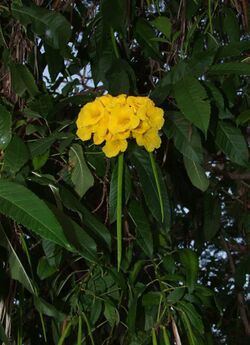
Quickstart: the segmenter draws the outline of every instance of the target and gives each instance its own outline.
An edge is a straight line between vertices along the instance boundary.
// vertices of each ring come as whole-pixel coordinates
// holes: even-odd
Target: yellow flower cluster
[[[77,134],[80,139],[84,141],[91,139],[93,134],[93,142],[97,145],[105,143],[102,149],[107,157],[113,157],[126,150],[128,144],[127,139],[134,138],[139,146],[144,146],[147,151],[151,152],[155,149],[160,147],[161,141],[158,131],[161,129],[164,123],[163,110],[155,106],[154,102],[147,97],[142,97],[128,96],[123,94],[115,97],[110,95],[106,95],[99,97],[83,106],[79,114],[76,122],[77,126]]]

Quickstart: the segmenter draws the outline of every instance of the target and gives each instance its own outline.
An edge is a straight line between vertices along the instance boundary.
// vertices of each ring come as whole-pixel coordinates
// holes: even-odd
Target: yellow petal
[[[149,125],[148,121],[144,120],[146,121],[140,121],[139,125],[134,129],[133,128],[132,133],[132,134],[134,138],[136,134],[142,134],[149,130],[150,129],[150,125]]]
[[[133,96],[129,96],[127,99],[127,104],[131,106],[136,108],[136,110],[142,106],[154,106],[154,102],[148,97]]]
[[[155,107],[149,107],[147,110],[147,114],[149,121],[150,125],[154,128],[158,130],[161,129],[164,123],[164,112],[161,108]]]
[[[107,106],[112,102],[113,98],[111,95],[107,94],[100,97],[97,97],[97,98],[103,105],[104,106],[106,107]]]
[[[143,134],[139,134],[135,135],[136,141],[139,146],[144,146],[147,151],[151,152],[155,149],[160,147],[161,143],[161,140],[157,130],[153,129],[151,129],[149,130]]]
[[[102,104],[98,101],[94,101],[94,102],[87,103],[80,111],[77,121],[77,128],[96,124],[104,115],[104,108]]]
[[[89,140],[91,138],[92,132],[92,128],[93,130],[92,126],[86,126],[88,127],[84,127],[78,128],[78,129],[76,133],[79,138],[83,141]]]
[[[124,152],[127,148],[128,143],[127,142],[126,140],[121,140],[113,138],[114,139],[108,140],[107,140],[105,145],[102,149],[106,156],[110,158],[118,155],[120,151],[121,152]]]
[[[119,139],[126,139],[130,137],[130,135],[131,131],[129,130],[122,132],[116,134],[115,137],[117,137]]]
[[[139,121],[138,117],[135,116],[133,110],[129,106],[125,105],[126,106],[117,106],[113,108],[110,114],[109,129],[111,133],[115,135],[115,134],[129,130],[133,129],[139,125]]]
[[[97,133],[94,133],[93,137],[93,141],[95,145],[99,145],[101,144],[105,141],[106,137],[105,136],[101,136]]]

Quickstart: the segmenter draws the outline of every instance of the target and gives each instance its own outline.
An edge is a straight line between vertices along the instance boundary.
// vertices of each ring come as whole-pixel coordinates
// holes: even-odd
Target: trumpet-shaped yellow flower
[[[139,125],[139,119],[134,113],[133,109],[126,105],[122,106],[117,106],[113,108],[110,114],[109,129],[112,134],[115,135],[115,134],[123,132],[127,130],[131,130],[135,128]]]
[[[135,138],[138,145],[143,146],[150,152],[161,145],[161,140],[158,132],[162,127],[164,123],[163,110],[155,106],[154,102],[147,97],[143,97],[127,96],[123,94],[115,97],[108,95],[97,97],[95,101],[88,103],[82,108],[76,121],[77,127],[77,134],[80,139],[84,141],[91,139],[92,135],[94,144],[99,145],[105,142],[103,147],[103,151],[107,157],[113,157],[119,154],[119,152],[124,152],[127,148],[129,138]]]
[[[103,151],[108,158],[114,157],[114,156],[118,155],[119,152],[124,152],[127,148],[128,144],[126,140],[124,139],[116,139],[114,136],[113,138],[107,141],[103,148]]]
[[[161,140],[157,130],[156,130],[152,128],[142,134],[136,134],[135,137],[136,141],[139,146],[144,146],[145,148],[148,152],[152,152],[154,149],[159,148],[161,144]]]
[[[77,124],[78,128],[80,127],[93,125],[97,123],[104,115],[105,109],[101,102],[97,101],[95,101],[93,102],[87,103],[81,110],[79,114],[79,116],[77,120]]]

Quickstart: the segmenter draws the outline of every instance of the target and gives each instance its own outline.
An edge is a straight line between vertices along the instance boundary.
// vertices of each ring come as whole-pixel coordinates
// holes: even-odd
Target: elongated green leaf
[[[137,146],[133,150],[131,156],[131,160],[133,164],[134,164],[139,175],[140,183],[142,184],[142,188],[146,203],[150,211],[156,220],[158,220],[161,224],[162,220],[162,216],[159,201],[158,193],[153,172],[148,153],[142,149]],[[163,206],[164,216],[164,224],[168,230],[170,223],[170,208],[166,186],[160,169],[156,163],[160,187],[162,195]]]
[[[152,345],[158,345],[156,334],[155,330],[153,327],[151,332],[152,338]]]
[[[164,345],[171,345],[170,342],[168,334],[166,330],[166,327],[165,326],[161,326],[162,331],[163,335]]]
[[[74,185],[75,190],[80,197],[82,197],[88,190],[88,189],[92,187],[94,183],[94,179],[92,175],[84,158],[82,148],[79,144],[73,144],[70,149],[69,154],[69,163],[72,169],[71,174],[71,179]]]
[[[198,278],[198,260],[197,256],[193,250],[185,248],[186,249],[180,249],[179,252],[180,260],[185,269],[186,279],[186,283],[191,294],[192,290],[193,291]]]
[[[164,16],[160,16],[156,18],[150,23],[155,27],[161,32],[165,35],[165,37],[169,39],[171,35],[171,22],[169,18]]]
[[[34,296],[34,304],[37,310],[41,313],[48,316],[53,318],[58,321],[61,322],[66,319],[66,315],[60,311],[53,305],[47,302],[43,299],[37,296]]]
[[[204,192],[208,187],[209,185],[209,181],[206,175],[204,170],[199,163],[196,162],[185,157],[184,158],[184,164],[189,178],[193,185],[197,188]]]
[[[197,342],[192,330],[192,328],[185,312],[182,311],[180,314],[182,321],[186,330],[187,336],[189,341],[189,345],[198,345],[198,342]]]
[[[30,157],[29,151],[28,151],[27,147],[20,137],[16,135],[14,135],[11,141],[6,149],[4,157],[4,164],[14,172],[18,172],[29,159]]]
[[[88,235],[84,229],[64,213],[53,205],[49,205],[51,210],[52,210],[61,226],[64,232],[65,236],[70,244],[74,246],[74,247],[82,257],[90,261],[95,262],[97,261],[96,250],[96,244],[94,240]]]
[[[205,85],[209,90],[212,96],[212,97],[216,104],[219,109],[223,109],[225,108],[224,99],[222,93],[220,91],[212,82],[208,81],[204,83],[206,84]]]
[[[152,257],[153,253],[153,240],[150,226],[145,213],[141,205],[137,202],[133,200],[130,204],[129,209],[129,213],[133,221],[136,226],[137,236],[136,235],[136,240],[138,244],[145,253],[147,256]]]
[[[196,126],[202,130],[206,135],[209,124],[210,116],[210,105],[206,91],[199,81],[193,77],[186,77],[186,78],[177,83],[174,88],[175,95],[178,107],[183,113],[185,117],[189,120]]]
[[[31,230],[43,238],[44,238],[63,246],[70,250],[72,249],[71,245],[67,241],[60,225],[53,214],[44,202],[28,189],[25,187],[16,183],[1,179],[0,180],[0,213],[2,213]]]
[[[8,111],[4,106],[0,104],[0,150],[3,149],[5,149],[9,143],[11,139],[11,125],[12,121],[11,119],[11,115]]]
[[[154,31],[152,27],[147,20],[145,20],[141,18],[138,18],[140,19],[136,22],[135,29],[135,36],[137,40],[142,47],[146,55],[152,57],[159,58],[159,50],[158,43],[153,40],[156,36]]]
[[[183,300],[182,300],[178,302],[177,307],[185,312],[192,325],[197,331],[200,334],[204,334],[204,327],[201,316],[196,310],[193,304],[190,303]]]
[[[232,74],[249,76],[250,74],[250,64],[242,62],[228,62],[230,63],[225,63],[213,65],[209,70],[208,73],[212,75],[221,75]]]
[[[23,96],[26,90],[29,94],[30,94],[30,96],[34,97],[39,94],[39,91],[33,76],[29,70],[25,65],[17,64],[11,64],[10,67],[12,81],[14,90],[19,96]]]
[[[246,142],[240,130],[229,123],[223,121],[219,121],[218,124],[216,134],[215,142],[222,151],[234,162],[240,165],[245,166],[248,160],[248,151]]]
[[[182,115],[178,113],[174,113],[171,119],[168,120],[164,129],[164,130],[169,138],[173,138],[174,143],[177,149],[187,158],[196,162],[200,163],[203,159],[203,155],[201,141],[200,136],[196,128],[192,126],[190,122],[185,119]]]
[[[27,290],[33,294],[35,293],[32,282],[31,281],[26,272],[26,271],[12,245],[5,233],[3,228],[1,224],[0,225],[0,245],[7,249],[9,256],[8,258],[10,271],[12,279],[19,281]]]
[[[46,43],[56,49],[64,48],[70,38],[71,34],[71,30],[70,23],[66,19],[66,18],[56,11],[51,11],[41,7],[32,5],[28,6],[13,4],[12,7],[12,12],[15,17],[24,25],[31,24],[32,29],[34,33],[43,37]]]
[[[221,222],[220,223],[221,214],[221,210],[219,200],[213,196],[209,194],[206,194],[204,200],[204,223],[203,228],[205,240],[211,240],[219,230]]]
[[[111,237],[110,232],[104,224],[100,221],[71,193],[66,189],[61,187],[60,191],[60,195],[65,206],[69,209],[73,211],[79,212],[83,217],[82,221],[84,225],[94,232],[94,234],[98,236],[98,238],[104,241],[110,250],[111,246]]]

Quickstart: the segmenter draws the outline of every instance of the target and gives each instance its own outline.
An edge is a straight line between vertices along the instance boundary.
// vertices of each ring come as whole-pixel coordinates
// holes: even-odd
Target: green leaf
[[[229,8],[225,7],[224,9],[225,15],[223,22],[223,34],[227,34],[228,37],[230,42],[239,42],[240,40],[240,28],[238,19],[237,14],[236,12]]]
[[[51,276],[52,275],[56,272],[57,272],[57,269],[49,264],[48,259],[44,256],[39,259],[39,260],[37,268],[37,274],[41,280],[43,280]]]
[[[185,312],[193,327],[197,330],[199,334],[204,334],[204,327],[201,316],[196,310],[193,304],[190,303],[183,300],[182,300],[178,302],[177,307]]]
[[[209,181],[206,175],[204,170],[199,163],[196,162],[185,157],[184,158],[184,163],[186,171],[190,180],[194,186],[204,192],[205,191],[206,191],[209,185]]]
[[[156,220],[160,223],[162,222],[162,216],[159,201],[158,193],[152,168],[148,153],[138,146],[134,146],[132,153],[130,158],[136,169],[139,175],[139,180],[142,185],[142,189],[145,199],[145,201],[150,211]],[[164,212],[164,224],[167,230],[169,229],[170,223],[170,216],[171,218],[170,208],[167,190],[165,183],[163,179],[162,173],[156,163],[160,187],[162,195],[163,206]]]
[[[198,345],[198,342],[197,342],[192,330],[192,328],[185,312],[182,311],[180,314],[182,321],[186,330],[187,336],[189,341],[189,345]]]
[[[35,156],[34,158],[33,156],[32,162],[34,169],[35,170],[39,170],[45,165],[48,160],[50,156],[50,151],[45,152],[44,154]]]
[[[185,292],[185,287],[178,287],[176,288],[168,294],[167,298],[167,302],[171,304],[175,304],[176,303],[184,296]]]
[[[29,147],[31,155],[32,159],[33,158],[36,156],[40,156],[46,153],[57,139],[57,134],[55,133],[51,135],[51,136],[40,139],[33,142],[29,143]]]
[[[210,240],[215,236],[218,231],[220,227],[221,221],[220,223],[221,213],[220,203],[218,199],[213,196],[209,194],[205,194],[204,201],[204,219],[203,228],[205,240]]]
[[[245,139],[240,130],[240,129],[235,127],[229,123],[224,121],[219,121],[217,128],[215,141],[216,145],[228,156],[230,160],[242,166],[246,166],[248,159],[248,150],[247,145]]]
[[[56,310],[55,306],[47,302],[43,299],[39,297],[35,296],[34,297],[34,303],[35,307],[40,313],[48,316],[53,318],[59,322],[61,322],[65,320],[66,319],[66,315],[57,309]]]
[[[177,104],[179,108],[187,119],[204,132],[205,136],[209,125],[210,115],[210,105],[207,94],[204,88],[198,80],[193,77],[189,76],[178,82],[174,87],[174,91]]]
[[[243,110],[237,118],[236,121],[237,126],[242,125],[243,125],[249,121],[250,121],[250,109],[245,109],[247,110]]]
[[[205,85],[209,90],[213,99],[216,104],[218,108],[224,110],[225,107],[224,100],[223,96],[219,89],[210,81],[206,81],[205,84]]]
[[[94,232],[94,234],[98,236],[98,238],[102,240],[108,247],[110,251],[111,247],[111,237],[110,232],[104,224],[100,221],[71,193],[66,189],[61,187],[60,191],[60,195],[65,206],[70,210],[78,212],[83,216],[82,221],[84,225]]]
[[[151,332],[152,338],[152,345],[157,345],[158,344],[157,341],[156,333],[154,328],[153,327]]]
[[[77,251],[82,257],[92,262],[96,262],[97,258],[96,253],[97,253],[95,241],[90,237],[84,229],[68,216],[60,210],[53,205],[49,205],[51,210],[52,210],[61,226],[68,241]]]
[[[5,149],[8,145],[11,139],[11,126],[12,122],[11,115],[8,111],[4,106],[0,104],[0,150]]]
[[[10,272],[12,279],[19,281],[27,290],[33,294],[35,294],[34,288],[32,283],[26,272],[26,271],[12,245],[5,233],[1,223],[0,224],[0,245],[7,249],[9,255],[8,256],[8,260],[9,264]]]
[[[155,27],[161,32],[165,35],[166,38],[170,39],[171,33],[171,22],[169,18],[164,16],[160,16],[156,18],[150,23]]]
[[[67,44],[70,38],[71,34],[71,29],[70,24],[63,15],[56,11],[48,10],[44,8],[37,6],[31,5],[27,6],[14,4],[12,6],[12,13],[22,24],[26,26],[30,23],[33,32],[42,37],[46,43],[56,49],[64,48]]]
[[[28,161],[30,157],[27,147],[21,138],[16,135],[14,135],[11,141],[6,149],[4,157],[4,164],[9,168],[15,173],[19,171]]]
[[[213,65],[209,70],[208,73],[211,75],[225,75],[229,74],[242,75],[249,76],[250,74],[250,64],[242,62],[228,62],[230,63],[225,63]]]
[[[182,115],[178,113],[174,113],[172,117],[167,120],[164,130],[169,138],[173,138],[174,143],[176,147],[185,157],[198,163],[202,162],[203,158],[203,151],[200,136],[196,128],[192,126],[190,122],[185,119]]]
[[[133,70],[127,62],[126,60],[120,59],[115,59],[112,63],[110,67],[107,71],[105,75],[105,85],[107,85],[107,88],[110,94],[114,95],[118,95],[123,93],[128,94],[134,90],[136,81],[134,72]]]
[[[29,70],[25,65],[17,64],[12,64],[10,65],[11,77],[12,81],[14,90],[21,98],[27,90],[31,97],[36,97],[39,93],[39,91],[33,76]]]
[[[42,242],[42,247],[44,252],[46,256],[46,258],[50,266],[54,267],[58,269],[60,265],[62,257],[62,247],[59,246],[52,242],[48,240],[43,239]]]
[[[67,241],[60,225],[53,214],[44,202],[28,189],[25,187],[16,183],[1,179],[0,180],[0,212],[33,231],[40,236],[53,242],[65,247],[70,251],[72,248]]]
[[[118,324],[119,320],[119,315],[114,305],[110,302],[109,301],[105,301],[104,315],[105,317],[112,327],[117,324]]]
[[[180,260],[185,269],[186,279],[186,283],[188,287],[189,292],[192,293],[197,282],[198,276],[198,259],[196,254],[193,250],[185,248],[184,249],[180,249],[179,252]]]
[[[137,202],[133,200],[130,204],[129,209],[129,213],[136,227],[137,237],[136,235],[136,240],[138,244],[147,256],[152,257],[153,253],[153,240],[150,225],[147,219],[147,217],[141,205]]]
[[[74,185],[74,189],[81,198],[94,184],[94,180],[93,175],[92,175],[84,158],[82,148],[79,144],[73,144],[70,149],[69,154],[69,163],[71,167],[71,179]]]
[[[141,18],[139,18],[136,23],[135,26],[135,37],[144,51],[147,56],[154,58],[158,60],[159,58],[159,48],[158,43],[153,40],[156,36],[154,30],[147,20],[145,20]]]
[[[121,0],[103,0],[101,3],[100,10],[104,24],[109,27],[111,27],[115,30],[118,31],[122,31],[123,27],[125,23],[126,15],[126,5],[125,1]]]

